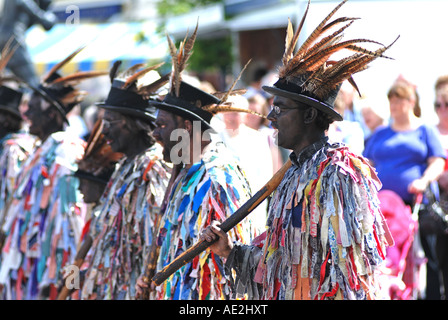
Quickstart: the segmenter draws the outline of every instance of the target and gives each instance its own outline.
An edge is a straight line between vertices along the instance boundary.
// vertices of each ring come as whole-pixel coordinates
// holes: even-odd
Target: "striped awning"
[[[151,63],[167,60],[168,52],[167,42],[165,36],[157,34],[155,22],[117,22],[115,23],[93,24],[88,23],[74,24],[67,24],[63,23],[55,25],[50,31],[46,31],[39,26],[34,26],[28,30],[26,40],[31,57],[36,66],[37,74],[42,75],[54,65],[81,46],[86,45],[85,49],[78,54],[73,60],[62,69],[63,72],[69,73],[79,70],[83,71],[94,70],[108,70],[114,61],[123,60],[123,65],[132,65],[136,63]]]

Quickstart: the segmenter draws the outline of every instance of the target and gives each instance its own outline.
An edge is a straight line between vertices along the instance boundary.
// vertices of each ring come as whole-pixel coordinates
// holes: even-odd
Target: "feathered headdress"
[[[279,69],[278,74],[279,79],[273,87],[265,86],[264,90],[274,95],[284,96],[310,105],[327,113],[335,120],[342,120],[341,116],[333,108],[333,104],[342,82],[348,80],[359,94],[359,90],[351,75],[366,69],[368,64],[378,57],[389,58],[382,55],[396,40],[387,47],[376,41],[362,38],[342,41],[343,31],[359,18],[342,17],[329,22],[331,18],[336,12],[347,0],[343,0],[316,28],[311,34],[295,52],[297,41],[309,8],[310,0],[295,34],[290,20],[288,24],[285,45],[285,50],[282,60],[282,65]],[[332,55],[345,49],[355,53],[339,60],[329,60]],[[370,43],[381,47],[372,51],[360,46],[361,43]]]
[[[40,84],[37,88],[33,87],[32,88],[35,92],[39,94],[58,110],[62,115],[65,121],[68,123],[66,116],[68,112],[72,110],[74,106],[82,102],[87,92],[75,88],[75,86],[84,80],[108,74],[108,71],[79,71],[67,76],[61,76],[58,72],[61,68],[71,61],[78,53],[84,49],[84,46],[76,50],[63,60],[52,67],[48,73],[43,78]]]
[[[250,61],[246,65],[241,72],[228,91],[224,92],[218,92],[211,94],[204,91],[189,84],[182,79],[182,73],[186,68],[188,60],[192,54],[194,44],[196,39],[198,28],[198,23],[194,31],[190,37],[186,34],[184,40],[180,44],[178,50],[168,34],[167,36],[172,63],[172,71],[170,77],[170,82],[169,91],[162,102],[154,103],[157,108],[169,111],[191,120],[200,120],[208,129],[214,130],[210,125],[211,117],[220,112],[243,112],[255,114],[263,118],[264,116],[251,110],[235,107],[226,101],[230,95],[245,93],[244,90],[234,90],[236,84]]]
[[[83,158],[78,163],[78,169],[76,173],[78,177],[103,183],[107,183],[114,170],[116,163],[125,155],[118,152],[114,152],[113,150],[107,142],[102,131],[103,124],[100,118],[96,123],[87,142]]]
[[[20,44],[16,43],[13,47],[12,43],[14,39],[12,36],[7,42],[3,48],[1,52],[0,63],[0,110],[6,111],[20,119],[22,118],[20,113],[19,108],[22,98],[23,93],[19,91],[4,85],[5,82],[15,82],[19,84],[23,82],[14,76],[5,76],[3,72],[6,66],[16,50]]]
[[[144,64],[136,64],[127,69],[123,72],[119,73],[119,69],[122,63],[119,59],[113,65],[109,73],[110,79],[112,85],[107,98],[104,102],[95,104],[100,107],[121,113],[137,117],[151,123],[155,120],[154,111],[150,104],[151,100],[157,96],[160,89],[168,83],[169,79],[169,73],[161,77],[156,70],[164,64],[162,63],[148,67]]]

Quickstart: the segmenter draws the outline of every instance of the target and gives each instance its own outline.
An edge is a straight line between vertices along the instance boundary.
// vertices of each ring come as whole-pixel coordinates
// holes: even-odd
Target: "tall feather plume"
[[[159,79],[154,82],[147,85],[140,86],[137,90],[137,93],[141,95],[146,98],[150,96],[156,95],[158,90],[168,83],[169,81],[170,74],[169,73],[164,75]]]
[[[229,96],[233,90],[237,83],[240,79],[242,75],[242,74],[247,67],[251,61],[251,58],[245,65],[241,71],[240,72],[236,79],[235,79],[233,83],[227,92],[227,93],[221,100],[219,104],[225,103],[227,100]]]
[[[81,103],[88,92],[77,89],[76,85],[85,80],[109,74],[107,71],[79,71],[69,75],[63,76],[59,75],[55,76],[58,71],[67,64],[80,52],[85,48],[85,46],[81,46],[60,62],[53,66],[47,74],[43,78],[41,84],[44,88],[48,88],[52,90],[51,97],[62,103],[67,113],[76,104]]]
[[[323,99],[343,81],[348,80],[359,93],[359,89],[351,75],[366,69],[368,64],[378,57],[392,59],[383,54],[398,38],[391,44],[386,46],[376,41],[362,38],[342,41],[344,31],[358,18],[342,17],[329,21],[339,9],[348,0],[343,0],[331,11],[306,39],[294,55],[291,54],[295,49],[290,47],[293,42],[291,34],[292,27],[289,20],[288,22],[285,51],[282,60],[283,64],[279,69],[279,78],[294,82],[298,79],[306,78],[306,80],[301,82],[302,89],[310,93],[315,97]],[[338,61],[329,60],[334,54],[343,50],[350,52],[355,52],[351,56],[343,58]],[[370,50],[361,46],[364,43],[381,46],[375,50]],[[308,7],[300,24],[300,29],[303,24],[308,9]],[[327,34],[336,27],[339,27],[330,34]],[[299,35],[295,34],[294,37]]]
[[[180,86],[182,78],[181,74],[186,67],[187,66],[187,62],[191,55],[194,44],[196,39],[198,28],[198,21],[191,37],[188,38],[188,31],[184,39],[179,46],[179,50],[177,50],[176,46],[168,35],[167,36],[170,54],[172,59],[172,73],[170,87],[170,92],[174,93],[177,96],[179,96]]]
[[[242,74],[250,63],[251,58],[245,65],[239,74],[230,87],[229,90],[224,93],[218,104],[214,104],[201,107],[205,110],[214,114],[225,112],[240,112],[253,114],[266,119],[266,116],[251,110],[242,108],[234,107],[232,103],[227,102],[229,96],[236,94],[240,94],[240,90],[234,90],[237,83],[241,78]]]
[[[224,102],[226,103],[218,104],[214,104],[202,107],[202,109],[214,114],[225,112],[236,112],[247,113],[251,114],[256,115],[262,118],[266,118],[266,116],[251,110],[242,108],[234,107],[232,103],[228,102]]]
[[[159,63],[155,65],[147,67],[146,65],[141,63],[133,65],[123,72],[120,73],[118,70],[121,64],[121,61],[116,61],[113,65],[109,73],[112,84],[115,78],[119,79],[124,82],[120,89],[125,90],[132,90],[143,97],[145,99],[149,99],[151,96],[156,95],[158,90],[166,84],[168,83],[170,74],[167,74],[150,83],[141,83],[142,81],[139,82],[144,76],[150,72],[159,68],[165,63],[163,62]],[[138,70],[142,68],[142,70]]]
[[[81,46],[81,47],[77,49],[63,60],[52,67],[48,73],[44,76],[43,81],[43,82],[47,82],[50,77],[65,65],[69,62],[80,52],[85,48],[85,46]]]
[[[120,60],[118,60],[114,62],[112,67],[109,72],[109,77],[112,84],[113,82],[113,81],[117,76],[120,65],[121,67],[122,61]]]
[[[298,39],[309,9],[310,1],[311,0],[308,0],[307,7],[299,25],[295,33],[293,35],[293,27],[291,22],[289,18],[288,20],[287,35],[286,37],[285,44],[285,52],[282,60],[283,64],[285,64],[293,57],[293,53],[297,43]]]
[[[145,68],[143,70],[139,71],[132,75],[127,78],[126,81],[123,86],[123,89],[127,89],[128,88],[146,74],[151,71],[157,69],[163,65],[165,63],[163,62],[156,65]],[[139,70],[137,69],[139,68],[135,69],[132,70],[136,71]],[[143,64],[141,67],[142,67],[145,65]]]
[[[66,76],[55,79],[52,83],[53,84],[63,83],[65,85],[74,85],[82,81],[87,79],[96,77],[109,74],[109,72],[105,71],[82,71]]]
[[[0,63],[0,74],[2,74],[4,69],[15,52],[19,46],[19,43],[15,43],[17,44],[11,48],[11,45],[14,39],[14,35],[8,39],[8,40],[3,48],[1,52]]]

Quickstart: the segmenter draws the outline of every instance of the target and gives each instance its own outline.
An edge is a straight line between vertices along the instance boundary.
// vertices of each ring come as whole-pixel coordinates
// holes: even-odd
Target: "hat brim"
[[[150,122],[153,126],[156,119],[154,115],[151,112],[147,111],[140,110],[111,105],[102,102],[98,103],[95,103],[96,106],[123,114],[132,116],[143,120],[147,122]]]
[[[12,115],[17,117],[17,118],[21,120],[23,119],[22,116],[18,110],[15,110],[11,108],[6,106],[0,105],[0,110],[7,112]]]
[[[330,106],[318,100],[301,94],[295,93],[274,87],[270,86],[263,86],[262,89],[269,93],[273,95],[281,96],[287,98],[300,102],[315,108],[331,116],[331,118],[337,121],[342,121],[343,117]]]
[[[204,119],[196,114],[184,108],[175,105],[164,103],[166,102],[161,102],[153,101],[155,102],[151,102],[151,105],[159,109],[167,111],[175,114],[190,120],[199,120],[207,129],[211,131],[211,133],[217,133],[215,129]]]
[[[69,124],[69,122],[66,116],[66,113],[62,106],[61,106],[59,102],[52,98],[46,93],[42,90],[41,90],[37,87],[34,86],[30,84],[28,84],[28,87],[32,89],[32,90],[43,98],[49,103],[56,108],[63,118],[64,121],[68,124]]]

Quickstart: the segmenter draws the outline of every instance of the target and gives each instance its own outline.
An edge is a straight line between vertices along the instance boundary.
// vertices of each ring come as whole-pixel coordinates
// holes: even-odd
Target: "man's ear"
[[[305,124],[309,124],[315,121],[316,117],[317,119],[318,112],[315,108],[311,107],[309,108],[307,108],[304,112],[304,122]]]
[[[193,129],[193,125],[191,121],[186,119],[183,119],[183,121],[184,129],[188,131],[187,132],[191,135],[192,135]]]
[[[57,107],[51,107],[46,111],[47,117],[53,121],[50,122],[57,124],[58,126],[62,126],[64,123],[64,119],[60,112],[55,108]]]

